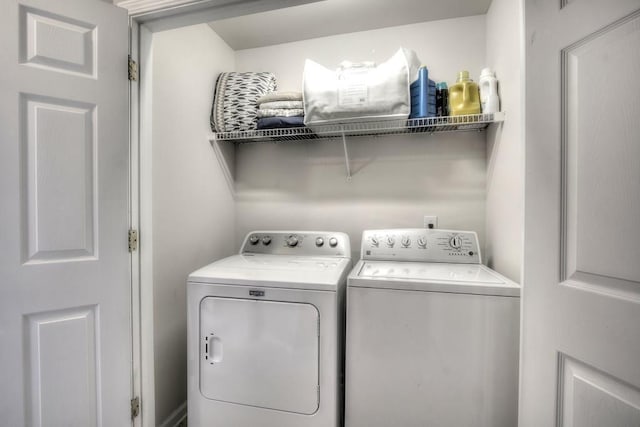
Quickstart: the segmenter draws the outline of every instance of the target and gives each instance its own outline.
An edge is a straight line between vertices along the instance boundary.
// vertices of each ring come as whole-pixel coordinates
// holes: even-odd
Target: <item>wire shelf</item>
[[[503,112],[482,114],[412,119],[397,119],[313,126],[312,128],[303,127],[245,131],[223,132],[211,134],[210,140],[231,191],[235,195],[235,168],[236,146],[241,143],[261,143],[328,139],[341,138],[344,152],[347,179],[351,180],[351,170],[347,138],[355,137],[374,136],[420,133],[425,134],[448,132],[481,131],[487,128],[490,124],[503,122],[505,117]]]
[[[346,136],[353,137],[418,133],[426,133],[468,131],[480,131],[486,129],[490,124],[504,121],[504,113],[485,113],[481,114],[399,120],[400,119],[348,123],[342,124],[317,125],[310,128],[306,127],[224,132],[214,133],[212,139],[220,141],[230,141],[239,143],[258,142],[274,142],[337,138]]]

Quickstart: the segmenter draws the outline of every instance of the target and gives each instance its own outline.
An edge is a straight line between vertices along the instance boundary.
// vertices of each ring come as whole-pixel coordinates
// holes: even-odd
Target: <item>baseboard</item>
[[[164,420],[158,427],[179,427],[186,426],[187,414],[187,402],[185,401]]]

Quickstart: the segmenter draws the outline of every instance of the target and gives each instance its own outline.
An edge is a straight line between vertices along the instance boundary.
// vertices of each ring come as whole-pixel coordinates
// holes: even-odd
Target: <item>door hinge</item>
[[[140,398],[138,397],[134,397],[136,398],[131,399],[131,418],[133,419],[137,417],[140,413]]]
[[[136,62],[132,58],[130,54],[128,57],[128,79],[131,81],[137,81],[138,77],[138,67]]]
[[[134,229],[130,229],[128,232],[128,248],[129,252],[133,252],[137,250],[138,246],[138,231]]]

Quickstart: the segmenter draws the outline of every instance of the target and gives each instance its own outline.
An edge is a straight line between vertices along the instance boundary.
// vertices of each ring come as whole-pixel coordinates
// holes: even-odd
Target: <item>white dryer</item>
[[[348,277],[347,302],[345,427],[425,427],[512,427],[517,425],[519,330],[519,286],[481,264],[477,236],[473,232],[415,229],[369,230],[363,233],[361,258]]]
[[[346,279],[351,267],[349,238],[346,234],[334,232],[302,232],[256,231],[246,236],[239,254],[213,263],[192,273],[188,279],[188,415],[189,426],[250,427],[335,427],[340,425],[343,409],[343,376],[344,304]]]

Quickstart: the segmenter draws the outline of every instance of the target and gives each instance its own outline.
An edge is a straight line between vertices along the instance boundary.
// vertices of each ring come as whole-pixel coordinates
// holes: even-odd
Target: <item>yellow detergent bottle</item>
[[[456,115],[479,114],[481,110],[478,85],[470,79],[468,71],[461,71],[458,75],[457,81],[449,90],[449,101],[450,115],[454,116]]]

